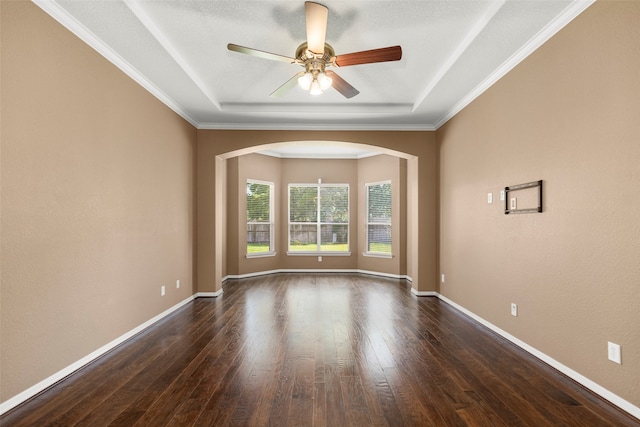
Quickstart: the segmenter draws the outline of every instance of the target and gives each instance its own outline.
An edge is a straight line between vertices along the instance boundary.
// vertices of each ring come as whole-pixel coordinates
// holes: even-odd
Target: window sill
[[[276,256],[276,252],[262,252],[258,253],[249,253],[245,255],[247,259],[256,258],[272,257]]]
[[[302,252],[287,252],[287,256],[315,256],[313,257],[322,256],[351,256],[351,252],[333,252],[329,251],[315,252],[304,252],[300,251]]]
[[[363,252],[362,255],[366,257],[383,258],[390,259],[394,257],[394,255],[392,254],[381,253],[371,252]]]

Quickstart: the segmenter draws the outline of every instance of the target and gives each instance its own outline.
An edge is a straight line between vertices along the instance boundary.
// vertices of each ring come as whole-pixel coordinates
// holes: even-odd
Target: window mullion
[[[289,219],[288,236],[290,255],[297,254],[309,254],[314,253],[320,255],[325,251],[329,253],[348,253],[348,240],[343,242],[345,232],[348,239],[348,217],[346,223],[344,217],[348,212],[348,185],[342,184],[335,185],[318,183],[316,184],[289,184]],[[310,230],[315,227],[315,235],[316,243],[314,250],[309,241],[313,238]],[[315,209],[315,219],[308,216],[312,209]],[[332,231],[337,236],[338,240],[332,241],[331,236]],[[292,215],[297,218],[306,222],[291,221]],[[292,234],[294,228],[301,232],[300,236]],[[309,190],[298,190],[305,187]],[[293,212],[293,206],[295,206],[295,216]],[[339,239],[341,243],[335,246]],[[322,238],[328,239],[325,243]],[[311,199],[315,196],[315,200]]]
[[[317,244],[317,251],[320,252],[321,250],[321,226],[320,222],[321,218],[321,198],[320,200],[321,192],[321,188],[320,184],[318,184],[317,189],[317,202],[316,206],[317,214],[316,222]]]

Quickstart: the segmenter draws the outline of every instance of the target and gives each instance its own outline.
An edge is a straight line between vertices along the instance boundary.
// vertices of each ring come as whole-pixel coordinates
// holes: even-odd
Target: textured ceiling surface
[[[297,86],[280,99],[268,95],[302,69],[298,65],[264,59],[229,51],[226,44],[232,43],[294,58],[296,48],[306,39],[304,2],[287,0],[273,1],[195,1],[173,0],[151,1],[117,0],[33,0],[43,9],[119,67],[193,125],[203,129],[364,129],[433,130],[440,126],[590,5],[593,0],[520,0],[324,1],[329,10],[326,40],[335,50],[337,55],[396,45],[402,45],[403,56],[400,61],[335,68],[335,72],[361,92],[348,100],[332,89],[314,97]]]

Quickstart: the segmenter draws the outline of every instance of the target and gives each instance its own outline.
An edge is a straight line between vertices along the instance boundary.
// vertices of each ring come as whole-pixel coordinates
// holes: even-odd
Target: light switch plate
[[[616,363],[621,364],[621,349],[619,344],[611,343],[613,342],[608,342],[608,359]]]
[[[515,198],[511,198],[510,201],[510,209],[513,210],[517,209],[517,199]]]
[[[491,192],[489,193],[488,194],[487,200],[490,205],[493,201],[493,195]]]

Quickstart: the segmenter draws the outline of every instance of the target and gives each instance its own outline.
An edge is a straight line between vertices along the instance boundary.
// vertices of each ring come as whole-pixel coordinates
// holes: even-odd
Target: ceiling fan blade
[[[340,93],[347,98],[351,98],[359,94],[359,91],[356,89],[343,79],[335,72],[330,70],[326,70],[325,74],[332,79],[332,86]]]
[[[294,87],[298,84],[298,78],[306,73],[302,71],[295,75],[277,89],[269,95],[272,97],[282,97]]]
[[[340,67],[347,66],[380,62],[395,61],[402,59],[402,50],[401,46],[392,46],[390,47],[382,48],[358,52],[351,53],[343,55],[339,55],[335,57],[335,64]]]
[[[285,62],[291,64],[297,61],[293,58],[288,57],[281,55],[275,54],[241,46],[235,44],[229,43],[227,46],[228,50],[229,50],[265,59],[280,61]]]
[[[328,8],[325,6],[318,3],[307,1],[305,3],[306,25],[308,50],[316,54],[323,54],[326,35],[326,31],[328,16]]]

